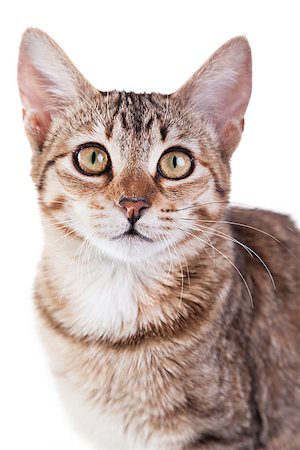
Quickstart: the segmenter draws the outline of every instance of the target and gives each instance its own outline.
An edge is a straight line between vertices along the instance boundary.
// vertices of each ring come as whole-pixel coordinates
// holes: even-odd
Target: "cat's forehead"
[[[69,135],[72,146],[83,144],[84,142],[95,141],[103,145],[108,149],[113,149],[120,152],[120,156],[137,156],[142,153],[145,157],[154,146],[161,144],[174,144],[187,133],[184,126],[178,124],[178,117],[171,98],[167,95],[154,93],[140,93],[120,91],[99,92],[99,96],[93,104],[85,101],[81,106],[80,113],[76,113],[78,127],[75,120],[74,126]]]
[[[124,124],[124,128],[131,129],[133,127],[136,132],[141,131],[142,124],[149,115],[150,114],[155,115],[157,119],[162,119],[162,114],[165,113],[168,106],[170,96],[156,93],[140,93],[121,91],[110,91],[106,92],[101,92],[102,99],[108,108],[110,112],[112,112],[115,117],[123,113],[127,120]]]
[[[69,113],[68,119],[58,123],[58,129],[53,130],[53,143],[62,144],[54,147],[49,155],[66,151],[72,151],[89,142],[96,142],[104,146],[110,154],[116,165],[120,167],[128,161],[145,163],[151,156],[156,160],[162,152],[169,147],[179,145],[192,149],[196,146],[194,137],[191,132],[192,128],[186,115],[180,113],[180,109],[173,99],[171,95],[155,93],[140,93],[121,91],[111,91],[105,92],[99,91],[93,99],[82,98],[80,104],[74,107]]]
[[[104,112],[105,131],[108,139],[112,137],[115,126],[119,122],[119,134],[123,133],[129,136],[140,137],[145,138],[151,131],[156,126],[165,138],[166,133],[166,128],[170,118],[168,108],[170,107],[169,96],[160,94],[150,93],[140,93],[120,91],[102,93],[102,113]]]
[[[174,101],[172,95],[156,93],[140,93],[120,91],[102,92],[101,109],[103,119],[102,123],[105,128],[105,134],[108,139],[119,139],[122,147],[127,142],[131,142],[135,141],[143,144],[159,142],[174,141],[190,137],[192,126],[187,115],[182,115],[178,103]]]

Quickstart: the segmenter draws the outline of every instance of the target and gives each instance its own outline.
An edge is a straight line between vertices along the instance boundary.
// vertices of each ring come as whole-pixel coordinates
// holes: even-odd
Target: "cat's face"
[[[236,38],[221,48],[202,69],[177,92],[169,95],[116,92],[102,93],[92,87],[48,36],[39,31],[30,30],[25,33],[21,46],[19,68],[19,82],[27,134],[33,147],[33,177],[38,189],[43,212],[50,223],[55,223],[69,233],[87,240],[106,254],[118,259],[136,261],[142,259],[163,257],[167,251],[194,251],[209,241],[210,221],[223,216],[229,191],[229,157],[239,141],[243,125],[243,116],[249,99],[251,87],[250,54],[247,42],[242,38]],[[199,238],[199,223],[203,232]]]
[[[105,252],[117,258],[146,258],[191,238],[187,233],[193,225],[192,218],[208,219],[224,209],[224,204],[213,202],[224,201],[228,190],[227,168],[223,168],[215,148],[214,135],[209,126],[195,127],[189,117],[184,117],[185,112],[179,113],[178,108],[172,99],[157,95],[113,93],[103,95],[99,93],[94,100],[94,106],[85,116],[83,126],[73,113],[58,126],[55,139],[46,152],[45,161],[42,165],[48,173],[42,170],[43,180],[40,190],[40,198],[44,201],[43,210],[57,221],[64,223]],[[49,166],[49,161],[56,162]]]

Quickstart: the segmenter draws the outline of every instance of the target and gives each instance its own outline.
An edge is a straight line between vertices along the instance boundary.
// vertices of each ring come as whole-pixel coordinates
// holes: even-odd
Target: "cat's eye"
[[[187,152],[180,149],[175,148],[171,148],[164,153],[161,157],[158,163],[158,171],[162,176],[166,178],[175,180],[184,178],[190,175],[194,167],[194,163],[193,159]]]
[[[74,164],[77,169],[84,174],[90,176],[98,176],[104,173],[109,169],[111,165],[110,158],[107,152],[104,147],[99,144],[95,143],[89,143],[81,145],[74,153],[73,158]]]

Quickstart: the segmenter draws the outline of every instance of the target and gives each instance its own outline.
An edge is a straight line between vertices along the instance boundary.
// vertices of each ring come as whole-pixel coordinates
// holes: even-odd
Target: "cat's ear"
[[[23,106],[23,115],[26,131],[29,139],[33,147],[41,147],[44,141],[50,126],[53,117],[58,114],[79,98],[81,92],[93,87],[84,78],[57,44],[45,33],[37,29],[27,29],[23,35],[20,47],[18,67],[18,82],[20,94]]]
[[[251,51],[247,40],[243,37],[236,37],[226,43],[213,54],[209,59],[188,81],[185,85],[174,94],[188,110],[202,118],[207,118],[213,122],[216,130],[224,158],[230,157],[239,142],[243,130],[244,116],[251,94],[252,79],[251,68]]]

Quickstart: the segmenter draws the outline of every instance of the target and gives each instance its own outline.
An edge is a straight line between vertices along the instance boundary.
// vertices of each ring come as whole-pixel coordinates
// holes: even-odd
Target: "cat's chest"
[[[55,286],[56,296],[63,300],[58,304],[59,314],[64,318],[64,322],[71,326],[75,332],[81,335],[85,334],[97,336],[122,337],[132,334],[136,331],[139,304],[141,300],[147,302],[147,297],[145,289],[141,298],[136,295],[140,290],[140,284],[147,285],[149,278],[142,271],[138,272],[123,264],[110,264],[105,261],[94,260],[88,264],[79,264],[73,263],[73,268],[66,270],[69,266],[64,260],[60,268],[59,262],[50,268]]]

